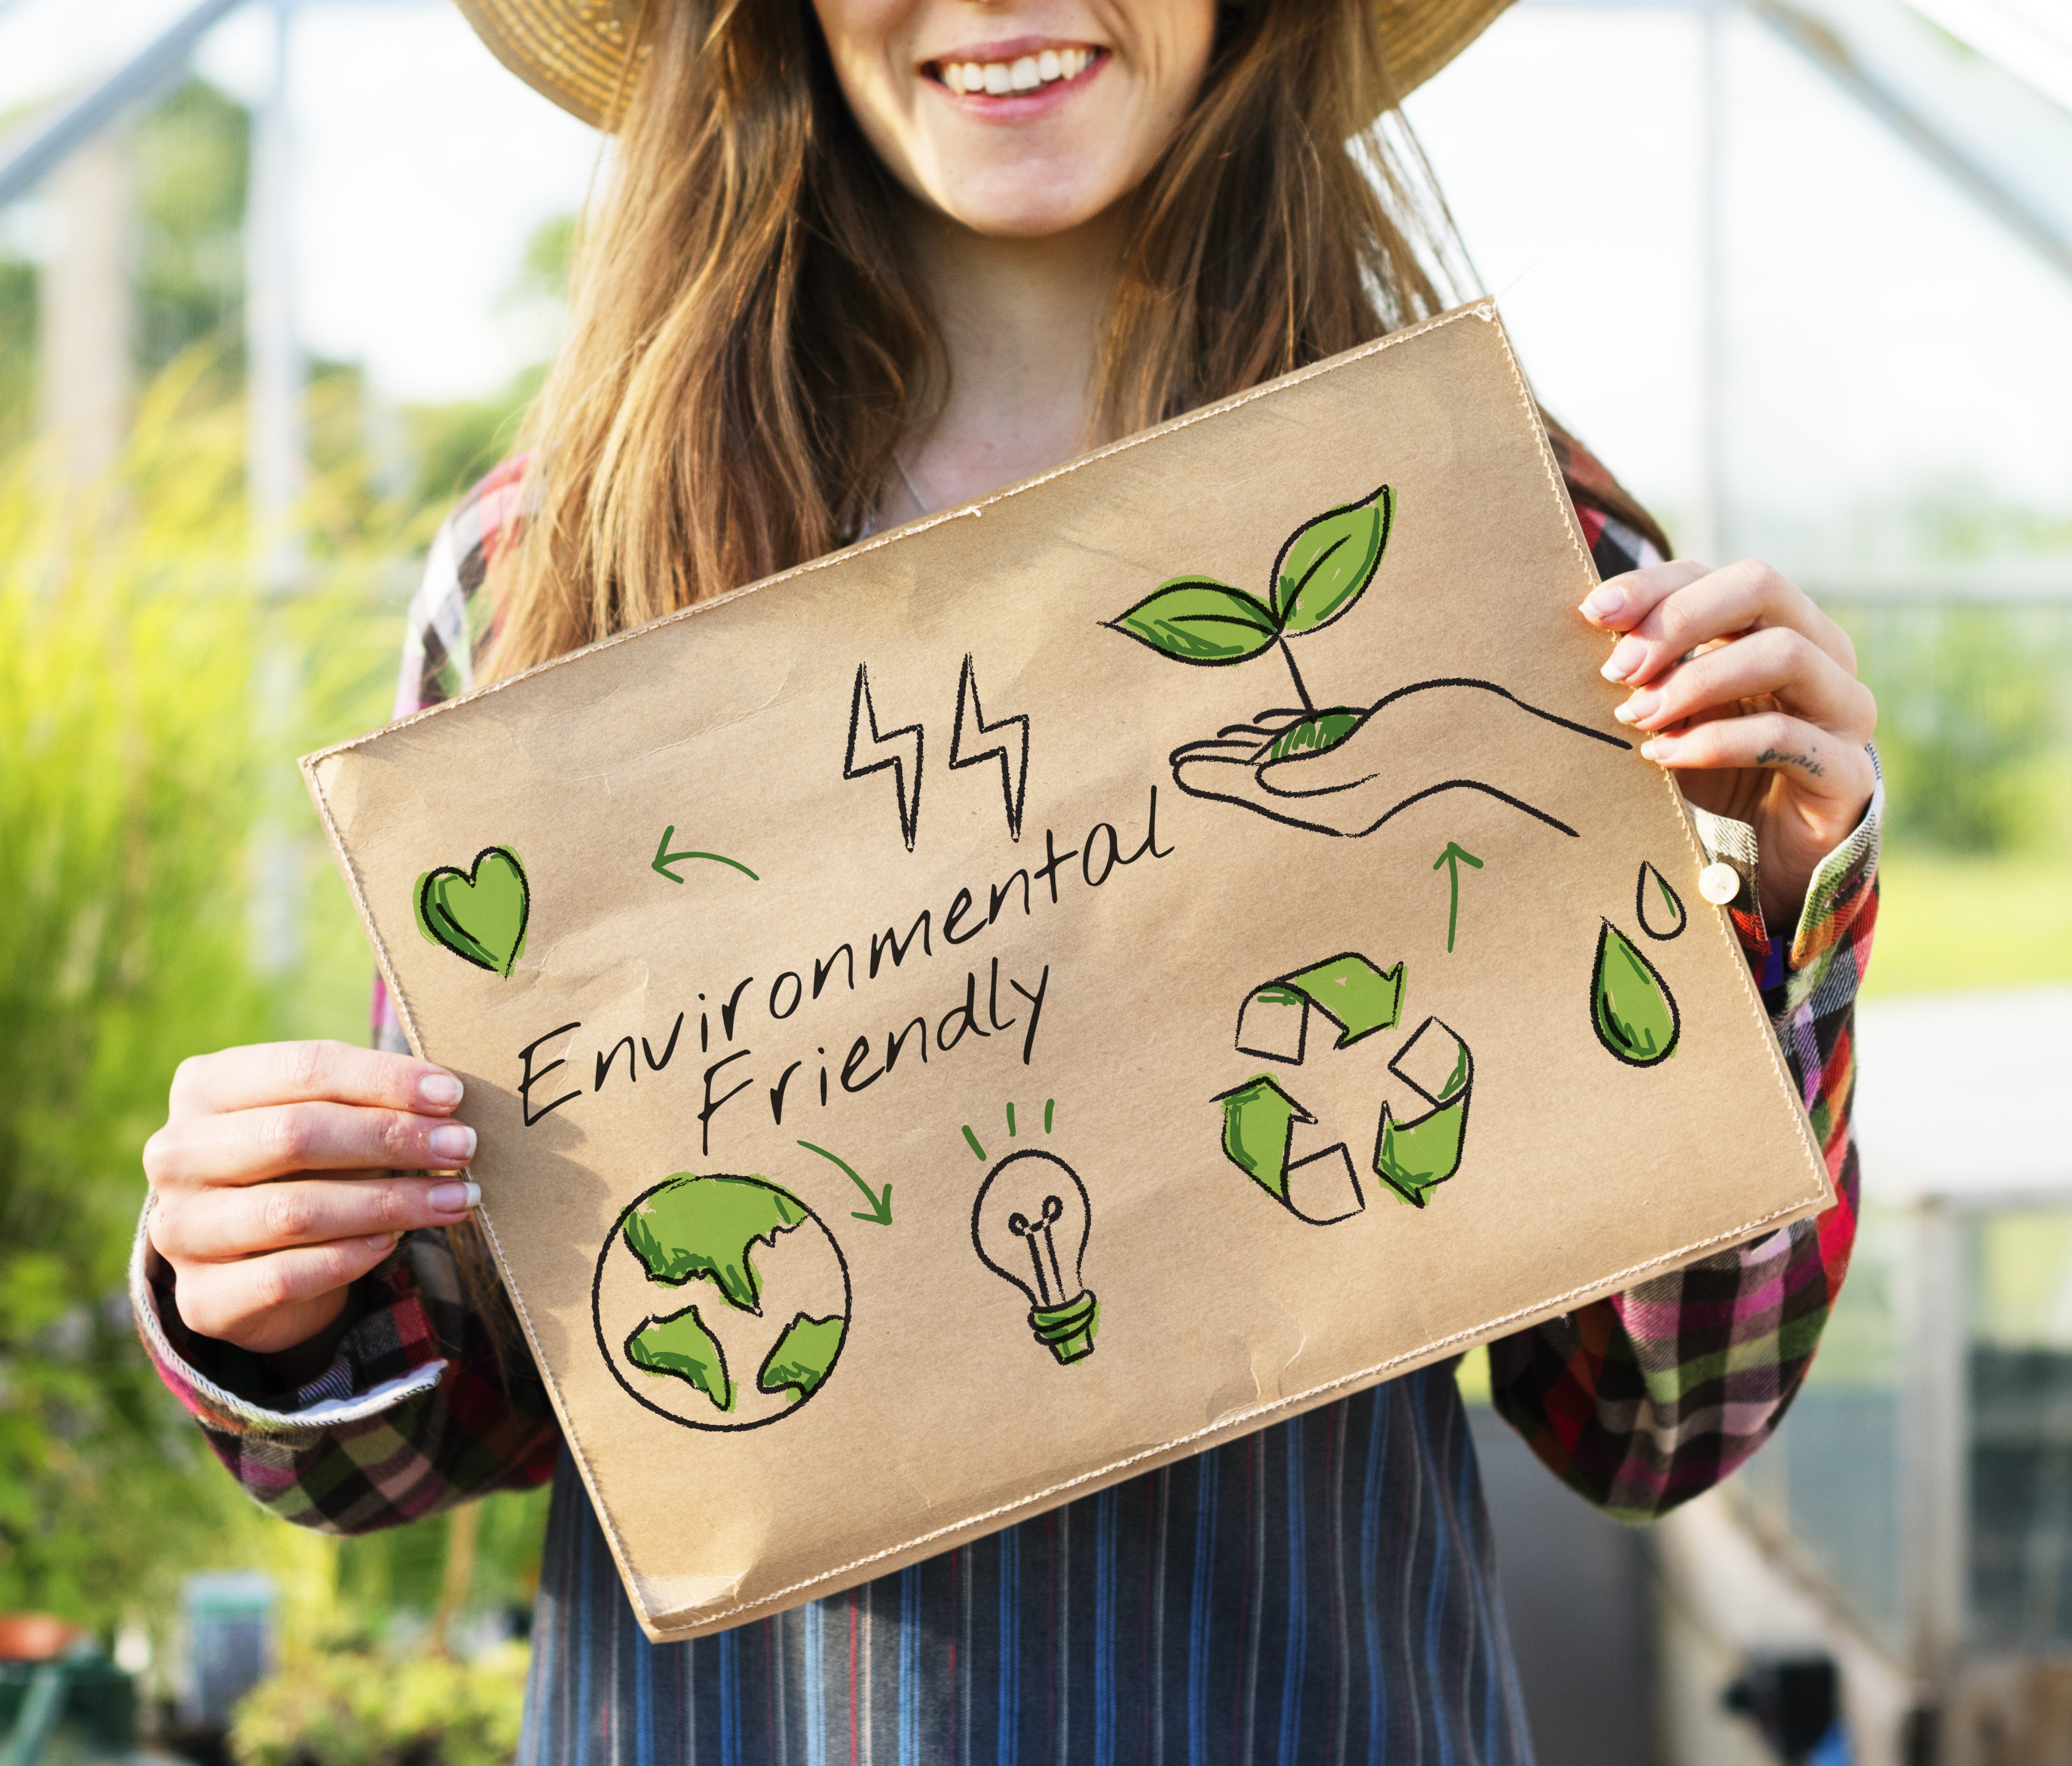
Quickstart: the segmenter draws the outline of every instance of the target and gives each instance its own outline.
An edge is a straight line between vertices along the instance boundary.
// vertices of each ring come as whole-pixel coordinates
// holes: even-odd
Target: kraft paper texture
[[[944,513],[310,758],[303,764],[413,1044],[465,1077],[485,1225],[642,1624],[656,1640],[721,1629],[846,1587],[1811,1213],[1832,1195],[1725,914],[1699,895],[1701,854],[1675,785],[1634,749],[1598,669],[1607,644],[1575,611],[1596,578],[1494,308],[1480,304],[1408,331]]]

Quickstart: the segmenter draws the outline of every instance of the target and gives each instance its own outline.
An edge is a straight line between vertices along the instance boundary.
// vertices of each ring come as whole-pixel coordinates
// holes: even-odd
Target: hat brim
[[[456,5],[491,51],[508,69],[562,108],[594,126],[607,130],[615,126],[631,84],[627,67],[629,37],[614,0],[456,0]],[[1511,0],[1375,0],[1392,97],[1399,99],[1421,84],[1449,62],[1511,3]]]

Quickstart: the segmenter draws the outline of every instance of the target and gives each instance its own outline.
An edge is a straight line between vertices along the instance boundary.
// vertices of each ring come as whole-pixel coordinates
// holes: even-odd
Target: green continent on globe
[[[730,1305],[759,1316],[760,1280],[749,1255],[756,1239],[775,1242],[776,1233],[796,1227],[808,1218],[807,1210],[785,1192],[753,1178],[728,1176],[703,1177],[688,1173],[674,1175],[626,1221],[624,1241],[654,1280],[678,1286],[701,1276],[710,1276]]]
[[[845,1331],[845,1320],[839,1315],[816,1319],[800,1311],[797,1313],[771,1350],[758,1374],[758,1385],[763,1392],[773,1394],[789,1389],[794,1405],[810,1397],[824,1379],[841,1345]]]
[[[705,1326],[695,1303],[673,1315],[646,1319],[626,1341],[625,1353],[630,1361],[648,1373],[682,1379],[710,1398],[721,1412],[732,1411],[735,1385],[728,1373],[722,1347]]]

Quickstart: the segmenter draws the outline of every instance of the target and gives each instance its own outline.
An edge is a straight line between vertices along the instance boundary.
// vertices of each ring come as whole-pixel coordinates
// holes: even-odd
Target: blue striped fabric
[[[702,1640],[653,1646],[639,1633],[590,1503],[565,1455],[556,1477],[536,1624],[520,1766],[1521,1766],[1532,1757],[1498,1597],[1475,1455],[1449,1365],[1415,1374],[1139,1479],[838,1596]]]

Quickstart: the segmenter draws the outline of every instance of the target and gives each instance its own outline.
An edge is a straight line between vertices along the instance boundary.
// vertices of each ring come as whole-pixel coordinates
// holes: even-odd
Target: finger
[[[1868,741],[1877,726],[1875,699],[1866,687],[1801,632],[1781,626],[1766,628],[1704,651],[1672,668],[1649,686],[1638,690],[1614,712],[1618,720],[1647,731],[1662,731],[1690,719],[1706,718],[1724,706],[1738,711],[1745,701],[1769,698],[1777,707],[1860,744]]]
[[[320,1101],[434,1114],[448,1114],[463,1095],[461,1081],[445,1069],[415,1058],[327,1039],[239,1047],[185,1060],[176,1072],[171,1089],[171,1115],[175,1118],[278,1105]]]
[[[286,1347],[297,1339],[293,1334],[278,1344],[270,1340],[280,1334],[273,1321],[282,1314],[348,1285],[377,1266],[394,1250],[397,1241],[393,1233],[279,1251],[238,1262],[182,1265],[175,1261],[177,1303],[182,1322],[202,1336],[262,1350]]]
[[[1853,646],[1843,630],[1790,582],[1760,561],[1745,561],[1712,573],[1664,596],[1615,646],[1602,671],[1607,678],[1636,686],[1647,683],[1703,644],[1764,626],[1783,626],[1803,633],[1852,675],[1856,667]]]
[[[153,1240],[168,1258],[211,1262],[235,1260],[279,1249],[458,1224],[481,1199],[479,1185],[458,1177],[380,1178],[370,1175],[313,1180],[285,1180],[248,1186],[167,1192],[154,1208]]]
[[[144,1167],[154,1186],[245,1185],[306,1171],[459,1169],[474,1155],[476,1131],[461,1123],[399,1111],[312,1101],[208,1115],[169,1122],[146,1143]]]
[[[1862,747],[1786,714],[1773,712],[1704,722],[1679,733],[1655,736],[1643,745],[1641,752],[1648,759],[1675,769],[1765,768],[1786,775],[1797,788],[1813,797],[1859,802],[1867,801],[1875,777],[1868,755]]]
[[[1686,558],[1659,563],[1605,579],[1584,599],[1579,611],[1593,624],[1607,631],[1630,631],[1667,595],[1709,574],[1709,566]]]

